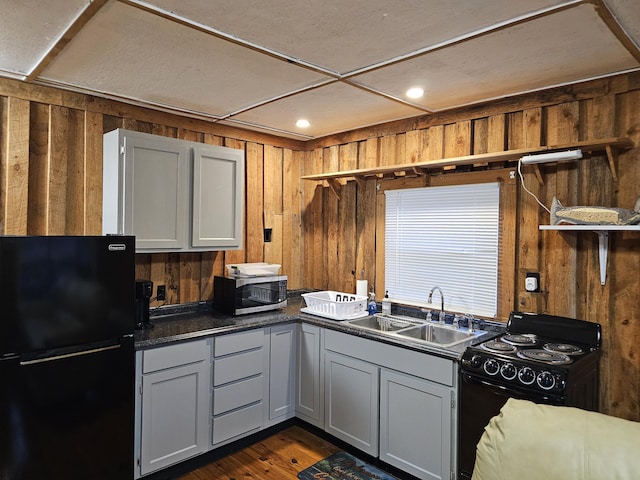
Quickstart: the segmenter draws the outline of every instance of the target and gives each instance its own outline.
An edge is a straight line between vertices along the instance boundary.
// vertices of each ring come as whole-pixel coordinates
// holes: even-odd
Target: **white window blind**
[[[489,183],[386,191],[385,236],[385,288],[393,299],[410,303],[427,303],[428,292],[436,285],[443,290],[446,310],[495,318],[497,311],[499,217],[499,198],[500,188],[498,183]],[[439,293],[434,293],[433,304],[440,305]]]

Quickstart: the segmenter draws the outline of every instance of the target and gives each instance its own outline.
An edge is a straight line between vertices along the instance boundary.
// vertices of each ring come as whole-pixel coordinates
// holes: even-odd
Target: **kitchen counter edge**
[[[134,336],[136,350],[144,350],[174,343],[227,334],[292,322],[303,322],[384,343],[459,361],[468,345],[480,343],[498,335],[504,330],[503,325],[497,322],[491,322],[486,333],[470,341],[447,348],[441,348],[426,344],[348,325],[343,322],[326,319],[300,312],[300,306],[297,301],[285,309],[233,317],[209,311],[181,313],[155,316],[151,318],[154,328],[145,330],[137,330]]]

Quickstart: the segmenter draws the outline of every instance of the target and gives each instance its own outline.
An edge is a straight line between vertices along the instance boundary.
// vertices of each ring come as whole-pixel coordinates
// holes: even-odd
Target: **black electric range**
[[[461,479],[471,478],[475,456],[475,447],[490,419],[497,414],[508,398],[518,398],[546,404],[570,406],[597,411],[599,399],[599,371],[601,336],[600,324],[569,318],[543,314],[512,312],[503,335],[466,349],[461,359],[459,416],[460,420],[459,449],[459,470]]]

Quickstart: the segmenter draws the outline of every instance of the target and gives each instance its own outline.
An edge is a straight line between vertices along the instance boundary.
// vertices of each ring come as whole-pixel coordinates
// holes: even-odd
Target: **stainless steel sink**
[[[485,333],[484,331],[480,331],[470,332],[466,329],[457,329],[451,326],[427,322],[417,318],[397,315],[381,314],[374,315],[344,322],[352,326],[387,333],[391,336],[399,337],[403,337],[409,340],[417,341],[436,346],[445,348],[450,347],[475,338]]]
[[[468,340],[480,335],[485,332],[470,332],[467,330],[459,330],[449,327],[431,324],[426,324],[418,327],[405,329],[396,334],[400,336],[418,340],[444,347],[449,347]]]
[[[365,317],[360,319],[347,321],[346,323],[356,327],[365,328],[382,332],[394,332],[411,327],[422,324],[422,321],[409,317],[390,315],[377,314],[377,315]]]

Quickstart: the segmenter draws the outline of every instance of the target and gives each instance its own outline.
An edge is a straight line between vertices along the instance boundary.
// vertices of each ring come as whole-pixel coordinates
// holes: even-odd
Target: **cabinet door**
[[[127,132],[123,137],[124,150],[123,169],[124,187],[122,191],[122,233],[136,235],[136,249],[180,249],[186,246],[188,207],[187,194],[188,152],[185,143],[173,139],[156,136],[137,134]]]
[[[269,421],[281,417],[291,417],[294,411],[294,394],[296,346],[296,324],[289,324],[272,327],[270,333],[269,378]]]
[[[202,145],[194,145],[193,150],[192,238],[191,242],[193,247],[208,247],[226,249],[241,249],[242,243],[244,184],[244,154],[241,150],[222,147]]]
[[[297,366],[296,415],[308,422],[320,428],[324,428],[324,385],[321,381],[323,368],[322,345],[322,329],[316,326],[303,323],[297,329]]]
[[[378,377],[379,367],[350,357],[344,356],[327,351],[325,357],[325,430],[329,433],[373,456],[378,456],[378,399],[379,381]]]
[[[208,393],[209,389],[208,378],[209,364],[203,361],[197,363],[169,369],[146,375],[142,379],[142,412],[141,471],[142,475],[152,472],[206,451],[208,444]]]
[[[380,459],[421,479],[449,479],[451,474],[452,458],[452,404],[453,390],[449,388],[411,376],[388,370],[382,368],[380,376]]]

